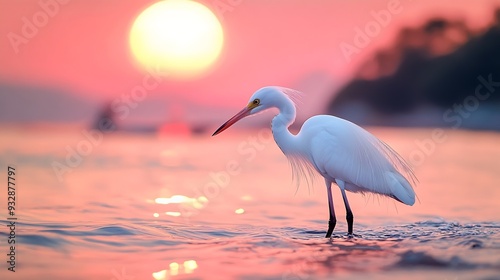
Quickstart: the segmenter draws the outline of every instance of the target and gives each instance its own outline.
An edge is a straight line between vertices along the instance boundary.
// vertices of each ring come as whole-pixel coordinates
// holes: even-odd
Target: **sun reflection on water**
[[[153,278],[157,280],[164,280],[168,279],[169,276],[175,276],[181,274],[190,274],[194,272],[198,267],[197,261],[193,260],[186,260],[181,264],[174,262],[170,263],[167,269],[152,273]]]
[[[197,209],[201,209],[205,207],[205,203],[206,205],[208,201],[207,197],[201,196],[197,198],[193,198],[182,195],[174,195],[171,197],[159,197],[154,200],[154,203],[159,204],[165,205],[172,204],[187,204]]]
[[[181,216],[181,213],[179,212],[165,212],[165,214],[170,216],[177,217]]]
[[[155,199],[155,203],[160,204],[166,204],[185,203],[190,203],[194,201],[196,199],[180,195],[173,195],[172,197],[168,198],[157,198]]]
[[[181,204],[183,206],[181,207],[188,206],[198,210],[205,208],[208,203],[208,199],[204,196],[200,196],[196,198],[194,198],[182,195],[173,195],[170,197],[158,197],[153,200],[149,199],[145,201],[148,203],[153,203],[161,205],[177,204]],[[175,217],[186,215],[181,212],[175,211],[166,211],[164,215]],[[156,219],[161,215],[154,211],[153,215]]]

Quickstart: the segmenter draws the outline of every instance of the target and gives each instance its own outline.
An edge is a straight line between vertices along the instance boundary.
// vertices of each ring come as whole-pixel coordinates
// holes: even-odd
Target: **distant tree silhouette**
[[[432,18],[418,28],[402,28],[391,47],[377,51],[358,71],[358,75],[335,95],[328,112],[348,119],[357,112],[347,112],[341,108],[354,104],[360,104],[380,115],[389,115],[410,113],[421,106],[431,106],[445,110],[458,103],[462,103],[466,97],[475,94],[476,87],[480,84],[478,77],[486,79],[491,75],[491,79],[496,82],[500,82],[500,8],[494,12],[494,19],[489,28],[479,33],[472,30],[461,20],[449,20],[442,18]],[[483,102],[500,106],[500,86]]]

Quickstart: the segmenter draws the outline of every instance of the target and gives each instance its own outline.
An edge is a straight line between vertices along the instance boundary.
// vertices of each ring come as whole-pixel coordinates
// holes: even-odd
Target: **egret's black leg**
[[[328,230],[325,237],[327,238],[331,237],[333,231],[336,225],[336,218],[334,209],[333,200],[331,189],[331,182],[327,181],[326,180],[328,196],[329,210],[329,217]]]
[[[341,191],[344,202],[346,209],[346,218],[348,225],[348,235],[351,236],[353,235],[353,214],[349,205],[346,194],[344,189],[341,189]]]

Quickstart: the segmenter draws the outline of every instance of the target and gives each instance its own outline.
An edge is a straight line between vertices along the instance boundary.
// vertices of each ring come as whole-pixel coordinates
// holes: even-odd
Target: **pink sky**
[[[484,26],[492,17],[493,6],[500,6],[500,1],[471,2],[466,0],[420,1],[401,0],[353,1],[294,0],[288,1],[246,0],[236,1],[222,0],[216,1],[206,0],[201,2],[213,8],[216,3],[237,4],[222,15],[221,21],[224,29],[225,42],[221,56],[208,74],[188,81],[165,79],[154,94],[175,94],[188,101],[208,106],[239,108],[245,103],[252,92],[265,85],[281,85],[307,91],[310,96],[304,107],[311,112],[317,111],[327,97],[324,88],[310,84],[314,81],[337,87],[351,76],[356,67],[375,48],[388,43],[396,31],[403,25],[415,25],[434,15],[454,16],[466,19],[473,26]],[[4,83],[17,83],[60,88],[93,100],[109,100],[128,92],[142,81],[145,73],[135,65],[129,49],[128,34],[134,19],[144,9],[157,1],[137,0],[130,1],[114,0],[37,0],[9,1],[3,0],[0,15],[2,22],[0,26],[0,80]],[[351,62],[345,58],[339,46],[343,42],[353,44],[356,27],[364,28],[373,18],[370,12],[384,10],[391,1],[400,6],[401,13],[394,14],[388,25],[382,29],[360,53],[352,56]],[[16,47],[11,44],[9,34],[21,35],[25,17],[33,23],[33,16],[43,10],[40,3],[59,3],[57,12],[24,43]]]

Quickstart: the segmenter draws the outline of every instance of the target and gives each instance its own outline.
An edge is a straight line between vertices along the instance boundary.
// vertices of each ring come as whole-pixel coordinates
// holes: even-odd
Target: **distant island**
[[[414,126],[440,126],[470,129],[500,130],[500,8],[495,11],[492,24],[480,32],[471,30],[463,21],[440,18],[433,18],[417,28],[405,28],[400,31],[392,46],[378,51],[359,69],[356,77],[336,93],[328,108],[328,113],[365,125]]]

